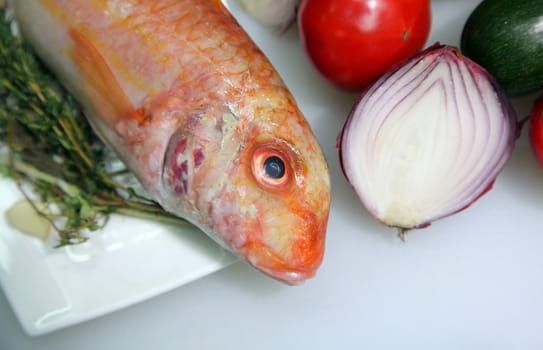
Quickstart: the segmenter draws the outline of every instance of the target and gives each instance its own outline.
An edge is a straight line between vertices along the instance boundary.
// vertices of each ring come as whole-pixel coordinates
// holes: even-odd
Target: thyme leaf
[[[110,214],[115,213],[178,223],[189,224],[184,220],[165,212],[157,203],[136,191],[133,186],[126,185],[119,178],[119,172],[126,178],[128,170],[110,171],[107,166],[111,161],[120,162],[111,155],[108,148],[96,135],[82,114],[77,102],[56,80],[35,55],[28,43],[12,31],[13,21],[6,17],[6,11],[0,8],[0,146],[4,151],[0,156],[0,173],[13,179],[26,198],[37,197],[48,204],[46,211],[34,207],[41,215],[51,222],[58,233],[60,246],[84,242],[89,238],[90,232],[101,229],[107,222]]]

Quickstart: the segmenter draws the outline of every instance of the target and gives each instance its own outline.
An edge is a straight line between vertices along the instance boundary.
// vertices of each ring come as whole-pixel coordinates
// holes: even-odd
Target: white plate
[[[25,235],[7,225],[2,214],[0,222],[0,282],[15,313],[26,332],[31,335],[42,334],[96,317],[157,295],[216,271],[236,261],[234,257],[222,249],[199,231],[191,227],[178,227],[129,217],[113,216],[103,231],[92,233],[89,241],[80,245],[62,248],[54,248],[52,242],[44,242],[36,238]],[[21,198],[21,194],[10,180],[0,178],[0,212],[4,213],[12,204]]]
[[[503,300],[524,295],[527,302],[539,300],[540,285],[529,281],[539,278],[543,261],[540,217],[543,204],[543,173],[533,158],[525,137],[521,139],[510,162],[499,177],[494,189],[469,209],[408,236],[407,245],[388,238],[396,234],[371,219],[346,183],[339,168],[335,139],[356,97],[333,88],[317,75],[300,48],[295,29],[279,37],[243,13],[234,1],[228,0],[229,7],[274,64],[295,96],[301,109],[311,123],[329,161],[332,180],[333,200],[329,226],[327,258],[315,283],[333,282],[330,276],[365,276],[364,285],[383,288],[363,296],[369,300],[378,295],[385,295],[394,307],[394,315],[381,312],[379,303],[368,305],[368,314],[407,320],[392,331],[401,333],[411,329],[407,316],[401,318],[403,311],[419,312],[421,318],[430,313],[417,306],[422,302],[412,281],[421,281],[430,291],[442,286],[456,287],[465,300]],[[22,235],[0,222],[0,282],[20,322],[29,334],[41,334],[92,318],[159,294],[224,267],[236,260],[199,233],[122,217],[114,217],[105,231],[82,246],[55,250],[32,238]],[[438,41],[456,46],[465,19],[478,0],[433,0],[434,14],[432,33],[428,43]],[[9,181],[0,179],[0,211],[4,211],[19,196]],[[515,102],[522,116],[526,113],[533,99],[529,97]],[[492,314],[492,303],[473,307]],[[329,295],[337,297],[338,289],[323,285]],[[452,295],[442,298],[453,303],[461,303]],[[485,278],[495,282],[488,287],[484,284]],[[481,313],[476,319],[486,320]],[[349,308],[354,304],[341,302]],[[352,262],[361,258],[360,265]],[[490,289],[494,284],[500,288]]]

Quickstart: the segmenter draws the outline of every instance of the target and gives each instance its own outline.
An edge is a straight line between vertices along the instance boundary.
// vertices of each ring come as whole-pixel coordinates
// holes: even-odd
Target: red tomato
[[[301,41],[310,59],[321,74],[339,87],[352,91],[360,90],[386,72],[395,64],[413,55],[423,47],[429,35],[431,23],[431,13],[430,0],[303,0],[298,11],[298,24]]]
[[[543,166],[543,95],[535,104],[531,114],[530,126],[529,135],[530,142],[533,150],[539,163]]]

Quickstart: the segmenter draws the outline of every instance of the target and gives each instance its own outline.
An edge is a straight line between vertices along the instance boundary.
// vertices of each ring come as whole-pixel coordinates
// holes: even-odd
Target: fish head
[[[323,258],[330,202],[330,182],[327,164],[312,130],[292,100],[274,105],[267,98],[265,103],[255,104],[253,100],[234,114],[231,109],[215,114],[206,128],[200,117],[198,125],[189,129],[192,136],[187,137],[185,130],[173,141],[166,163],[170,168],[166,177],[170,185],[181,187],[173,191],[185,197],[184,212],[195,213],[193,221],[213,238],[258,269],[276,279],[294,285],[314,276]],[[184,163],[184,182],[180,184],[178,167]],[[243,118],[243,113],[251,114],[251,118]]]

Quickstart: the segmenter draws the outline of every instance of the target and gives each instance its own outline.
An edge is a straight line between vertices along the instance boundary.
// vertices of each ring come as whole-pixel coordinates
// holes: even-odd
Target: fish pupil
[[[285,165],[282,159],[276,156],[271,156],[265,160],[264,165],[263,164],[265,174],[270,178],[277,179],[279,179],[283,177],[285,173]]]

